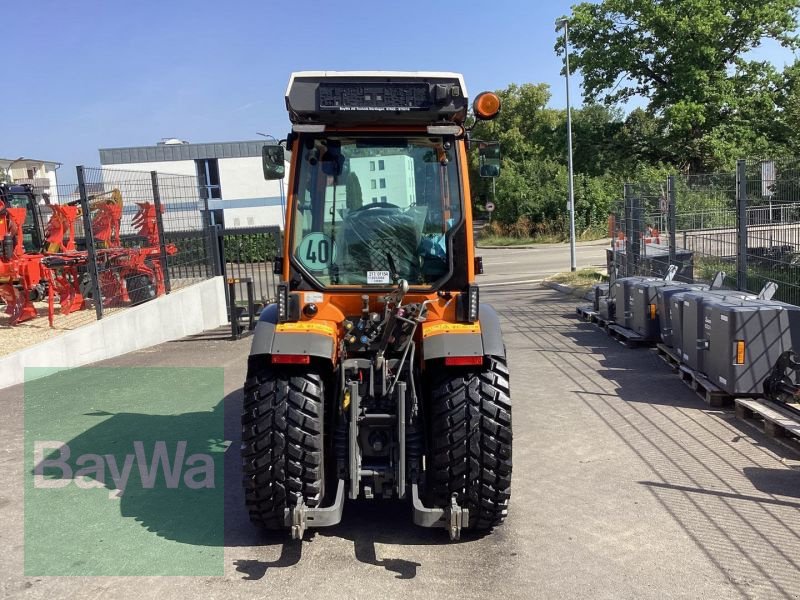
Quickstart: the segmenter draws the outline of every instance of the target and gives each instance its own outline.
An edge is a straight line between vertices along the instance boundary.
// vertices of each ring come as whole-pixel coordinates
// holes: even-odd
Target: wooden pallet
[[[628,347],[633,348],[644,346],[649,346],[653,344],[653,342],[645,338],[634,331],[614,323],[607,325],[607,334]]]
[[[679,365],[677,372],[686,385],[692,389],[707,404],[712,407],[719,407],[732,406],[734,397],[722,390],[715,385],[702,374],[695,371],[685,365]]]
[[[655,349],[658,355],[673,371],[678,371],[681,364],[680,358],[673,348],[671,348],[662,343],[657,343]]]
[[[586,322],[594,322],[594,317],[599,314],[595,311],[594,311],[592,305],[586,306],[580,306],[576,307],[576,313],[579,319]]]
[[[738,419],[761,424],[762,432],[787,444],[800,451],[800,414],[777,403],[762,398],[754,399],[736,398],[735,403],[735,412]]]

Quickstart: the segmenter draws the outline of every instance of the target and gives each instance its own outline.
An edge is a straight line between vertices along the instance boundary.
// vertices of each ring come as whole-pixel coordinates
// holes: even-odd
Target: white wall
[[[194,160],[183,160],[181,161],[164,161],[158,162],[128,163],[116,165],[102,165],[103,169],[126,171],[142,171],[146,172],[155,171],[166,174],[186,175],[197,176]]]
[[[218,159],[221,192],[223,202],[256,199],[267,199],[264,206],[225,208],[225,222],[228,227],[284,226],[284,213],[279,201],[281,193],[279,180],[265,181],[263,175],[262,160],[260,156],[243,158],[224,158]],[[195,160],[170,161],[103,165],[103,169],[110,170],[104,177],[108,185],[113,186],[115,180],[125,181],[124,171],[157,172],[165,174],[188,175],[196,177]],[[172,190],[167,186],[162,186],[161,195],[163,201],[187,201],[186,190],[176,189]],[[118,177],[112,171],[123,171]],[[287,176],[289,171],[289,164],[285,163]]]
[[[280,184],[278,180],[268,181],[263,178],[262,157],[249,157],[245,158],[222,158],[218,160],[221,191],[224,200],[231,200],[257,198],[271,198],[280,196]]]
[[[216,277],[211,279],[183,288],[140,305],[119,311],[102,319],[11,354],[0,358],[0,389],[23,382],[25,367],[42,367],[71,368],[110,358],[219,327],[227,323],[227,309],[223,277]]]
[[[266,226],[278,226],[283,230],[284,222],[284,214],[282,206],[274,206],[243,208],[224,209],[225,224],[227,228],[240,228]]]

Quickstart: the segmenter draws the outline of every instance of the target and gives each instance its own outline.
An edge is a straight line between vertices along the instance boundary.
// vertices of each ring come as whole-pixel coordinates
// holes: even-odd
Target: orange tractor
[[[287,528],[299,539],[307,527],[328,526],[340,522],[346,498],[409,498],[414,524],[447,529],[452,540],[460,537],[462,529],[488,530],[505,520],[510,496],[512,439],[509,373],[499,319],[493,307],[481,302],[475,278],[483,269],[474,254],[467,154],[470,148],[467,93],[462,76],[453,73],[307,72],[292,75],[285,98],[293,128],[284,144],[291,150],[285,240],[276,268],[281,274],[276,303],[263,309],[253,340],[244,388],[241,449],[245,500],[252,522],[268,528]],[[264,146],[265,179],[283,179],[286,157],[283,144]],[[473,102],[474,119],[491,119],[500,111],[500,100],[494,93],[482,93]],[[482,166],[492,159],[480,149]],[[499,173],[499,158],[491,173]]]

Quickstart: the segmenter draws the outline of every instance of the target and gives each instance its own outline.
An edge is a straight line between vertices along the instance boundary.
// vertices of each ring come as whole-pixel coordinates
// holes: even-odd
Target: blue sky
[[[197,142],[257,139],[256,131],[284,137],[289,127],[283,97],[290,72],[298,70],[446,70],[463,72],[471,96],[482,90],[503,88],[510,83],[543,82],[552,85],[552,106],[564,106],[565,98],[560,59],[552,52],[555,40],[554,19],[569,12],[570,1],[497,0],[486,3],[407,0],[269,1],[170,1],[132,0],[80,1],[45,0],[18,11],[4,29],[5,83],[0,108],[4,123],[0,137],[0,158],[22,156],[63,162],[58,178],[63,184],[74,180],[74,165],[98,165],[98,148],[154,144],[165,136]],[[783,64],[793,56],[771,44],[757,52],[757,57]],[[579,102],[578,81],[573,79],[573,102]]]

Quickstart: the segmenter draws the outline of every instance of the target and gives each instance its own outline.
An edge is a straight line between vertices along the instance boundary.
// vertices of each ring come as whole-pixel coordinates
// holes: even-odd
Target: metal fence
[[[280,229],[276,227],[220,228],[218,238],[219,254],[222,258],[222,268],[227,279],[232,280],[236,287],[235,294],[240,303],[247,299],[247,279],[252,282],[257,310],[276,299],[276,287],[279,277],[275,274],[273,262],[282,241]]]
[[[277,280],[272,263],[281,243],[281,230],[276,226],[238,228],[225,226],[221,210],[210,210],[204,188],[191,176],[101,168],[77,167],[77,183],[49,186],[46,191],[34,188],[36,199],[29,225],[43,233],[42,251],[25,260],[41,260],[45,275],[35,304],[39,318],[25,322],[47,329],[47,312],[52,311],[53,326],[59,329],[73,329],[111,313],[215,276],[222,275],[227,279],[226,295],[233,285],[235,302],[241,307],[252,295],[255,312],[274,300]]]
[[[676,279],[682,281],[710,281],[718,271],[726,272],[725,285],[731,288],[758,293],[766,282],[773,281],[779,286],[776,298],[794,304],[800,304],[800,161],[796,160],[738,160],[736,172],[730,173],[672,176],[660,181],[635,182],[625,185],[623,196],[611,214],[612,247],[607,255],[610,276],[644,275],[663,276],[671,263],[679,267]]]

